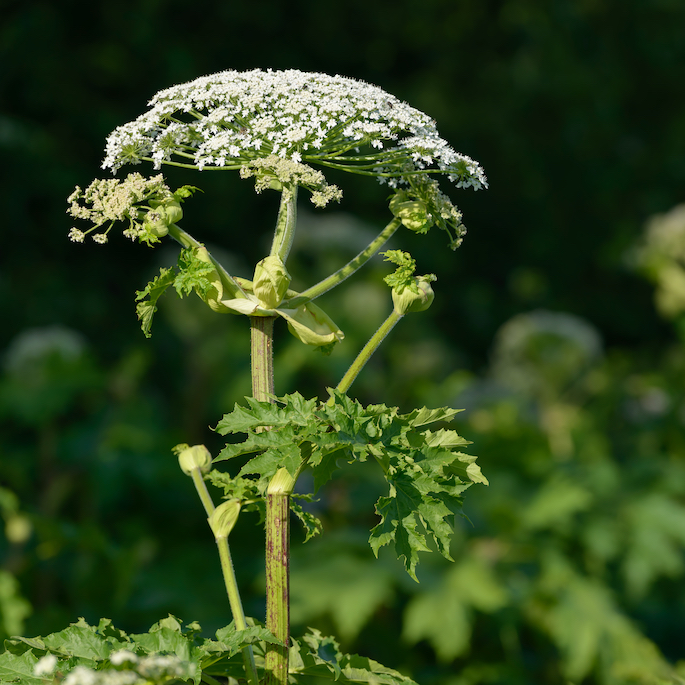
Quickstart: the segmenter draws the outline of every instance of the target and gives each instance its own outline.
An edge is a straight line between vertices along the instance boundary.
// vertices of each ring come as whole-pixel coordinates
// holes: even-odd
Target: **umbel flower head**
[[[224,71],[160,91],[150,101],[151,108],[135,120],[117,128],[108,138],[103,167],[115,171],[124,164],[152,161],[158,169],[163,163],[200,169],[215,167],[241,168],[252,160],[273,154],[283,158],[376,176],[394,186],[397,180],[416,173],[445,173],[457,187],[483,188],[487,183],[482,168],[472,159],[456,152],[439,135],[432,119],[377,87],[351,78],[292,70],[278,71],[256,69],[248,72]]]
[[[136,119],[115,129],[108,138],[103,166],[115,172],[124,165],[150,161],[157,170],[164,164],[194,169],[240,169],[243,176],[255,175],[258,190],[278,186],[284,179],[284,170],[279,168],[278,159],[298,167],[292,182],[309,188],[318,207],[341,196],[338,187],[329,185],[311,168],[311,164],[371,176],[403,193],[391,209],[407,228],[422,233],[435,224],[448,232],[452,249],[458,247],[465,233],[460,213],[429,175],[444,175],[457,188],[483,189],[488,185],[482,168],[476,161],[455,151],[438,133],[434,120],[378,87],[350,78],[295,70],[277,71],[256,69],[248,72],[224,71],[160,91],[150,100],[150,109]],[[416,221],[416,213],[424,215],[422,221]],[[286,178],[294,173],[287,168]]]

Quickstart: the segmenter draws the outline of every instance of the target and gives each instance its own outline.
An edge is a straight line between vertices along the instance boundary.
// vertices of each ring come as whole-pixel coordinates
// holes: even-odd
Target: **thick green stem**
[[[275,232],[270,254],[279,257],[285,263],[292,245],[296,222],[296,208],[298,185],[291,187],[284,187],[282,191],[281,199]]]
[[[266,512],[266,628],[284,645],[268,645],[265,659],[266,685],[287,685],[289,664],[289,521],[290,502],[289,497],[293,486],[292,477],[282,468],[272,480],[267,491]],[[274,393],[273,370],[273,317],[251,317],[252,363],[252,374],[253,396],[260,401],[272,401]]]
[[[275,317],[264,317],[254,316],[250,318],[251,332],[251,358],[252,380],[252,394],[258,401],[271,401],[274,393],[273,360],[273,326]]]
[[[243,630],[248,628],[231,558],[227,537],[215,537],[219,553],[223,577],[236,630]],[[199,496],[208,517],[214,512],[215,508],[210,494],[207,488],[200,468],[192,468],[190,474]],[[253,652],[251,645],[247,645],[242,650],[246,673],[250,685],[259,685],[258,677]]]
[[[265,659],[266,677],[266,685],[287,685],[288,681],[290,628],[289,611],[290,504],[289,497],[295,482],[285,469],[280,469],[273,478],[267,491],[266,514],[266,601],[267,605],[266,628],[284,644],[280,645],[268,645]]]
[[[336,388],[341,392],[346,393],[362,369],[382,342],[392,329],[403,316],[393,309],[391,313],[360,352],[339,383]]]
[[[401,224],[401,219],[394,218],[370,244],[353,259],[330,276],[304,291],[291,300],[284,302],[283,306],[289,308],[295,308],[302,304],[315,299],[339,284],[355,272],[377,253],[380,249],[395,232]]]

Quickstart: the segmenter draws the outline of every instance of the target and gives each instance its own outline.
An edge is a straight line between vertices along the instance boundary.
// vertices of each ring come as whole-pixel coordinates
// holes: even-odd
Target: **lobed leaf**
[[[136,292],[136,312],[141,324],[143,332],[147,338],[151,337],[151,329],[153,317],[157,310],[157,302],[159,298],[174,281],[176,276],[175,272],[173,268],[160,268],[160,274],[147,284],[144,290]]]
[[[452,429],[422,430],[424,426],[452,419],[458,410],[449,408],[417,409],[407,414],[400,414],[398,408],[379,404],[365,406],[333,389],[329,402],[305,400],[299,393],[276,399],[274,403],[247,398],[247,406],[237,406],[218,423],[217,431],[223,434],[246,433],[242,442],[228,444],[214,461],[221,461],[248,454],[255,455],[239,470],[238,477],[253,476],[257,491],[263,494],[269,481],[280,468],[285,468],[294,477],[306,467],[312,471],[315,492],[331,479],[341,457],[349,462],[375,460],[381,467],[388,485],[388,493],[377,500],[376,511],[381,520],[373,529],[369,541],[375,555],[382,546],[392,544],[410,576],[416,580],[415,570],[419,552],[430,551],[430,541],[445,558],[451,559],[449,551],[454,515],[461,512],[462,493],[474,483],[488,484],[473,457],[457,450],[469,443]],[[312,533],[311,522],[305,522],[308,540]]]

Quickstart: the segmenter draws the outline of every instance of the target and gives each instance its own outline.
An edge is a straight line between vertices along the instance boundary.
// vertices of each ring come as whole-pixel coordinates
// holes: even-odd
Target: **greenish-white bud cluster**
[[[274,309],[279,306],[288,290],[291,281],[291,277],[287,270],[285,265],[281,258],[275,255],[270,255],[263,259],[256,265],[253,282],[253,291],[262,306],[268,309]]]
[[[179,464],[184,474],[191,475],[193,470],[198,469],[201,473],[206,474],[211,470],[212,460],[211,452],[203,445],[189,446],[186,444],[176,446],[173,450],[178,455]]]
[[[237,522],[241,508],[241,502],[237,499],[231,499],[224,502],[217,507],[208,518],[209,524],[216,539],[221,538],[227,538]]]
[[[387,260],[397,265],[396,271],[383,279],[392,289],[392,296],[395,311],[401,315],[411,312],[420,312],[426,310],[433,303],[434,293],[430,284],[436,280],[435,275],[429,274],[422,276],[414,276],[416,265],[415,261],[408,252],[404,252],[400,250],[390,250],[382,253]]]
[[[128,222],[128,227],[122,233],[128,238],[152,245],[168,233],[169,227],[179,221],[183,215],[180,202],[196,189],[190,186],[185,186],[174,192],[165,184],[162,174],[147,178],[137,173],[131,173],[124,179],[96,179],[83,191],[78,185],[67,201],[71,204],[66,212],[71,216],[94,224],[90,229],[83,231],[74,227],[68,234],[72,242],[83,242],[86,235],[93,233],[92,238],[95,242],[106,243],[113,224],[117,221]]]
[[[392,297],[395,311],[399,314],[403,315],[412,312],[419,312],[424,311],[429,308],[433,301],[434,297],[434,292],[430,284],[437,279],[434,275],[430,274],[425,276],[414,277],[412,286],[400,287],[394,287],[392,290]]]
[[[306,164],[272,154],[265,157],[252,160],[240,168],[240,176],[244,178],[255,177],[255,189],[259,193],[266,189],[271,189],[281,191],[284,187],[301,186],[311,191],[311,202],[318,207],[323,207],[331,201],[339,201],[342,197],[342,192],[338,186],[327,183],[323,173]]]

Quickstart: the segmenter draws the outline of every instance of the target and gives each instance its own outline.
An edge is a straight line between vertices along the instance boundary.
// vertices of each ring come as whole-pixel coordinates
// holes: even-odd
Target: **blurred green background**
[[[343,647],[402,670],[424,685],[623,683],[675,682],[672,670],[685,655],[685,327],[682,322],[685,211],[654,220],[685,200],[685,4],[680,0],[449,0],[238,2],[5,0],[0,5],[0,152],[3,202],[0,293],[0,634],[47,634],[84,615],[91,624],[104,615],[128,632],[144,630],[168,613],[202,624],[208,635],[230,619],[213,542],[190,484],[169,449],[178,442],[205,442],[215,453],[222,444],[209,427],[249,391],[248,333],[244,319],[215,315],[193,300],[164,299],[151,341],[144,339],[134,315],[134,292],[177,253],[170,244],[152,251],[118,237],[105,246],[69,243],[65,200],[76,184],[87,185],[99,172],[106,134],[144,111],[147,100],[161,88],[223,69],[292,68],[346,75],[374,83],[434,117],[444,138],[485,166],[489,191],[452,193],[470,232],[455,254],[436,229],[424,237],[403,231],[390,247],[411,250],[421,272],[437,272],[436,300],[429,312],[404,320],[352,389],[363,402],[465,406],[456,423],[492,484],[466,492],[465,519],[457,522],[452,563],[426,554],[415,585],[389,555],[375,561],[366,541],[380,487],[372,470],[352,470],[325,490],[317,507],[326,529],[322,539],[293,547],[293,632],[308,624],[339,635]],[[258,196],[235,173],[204,175],[172,172],[169,184],[193,183],[206,191],[187,202],[184,226],[246,277],[262,254],[277,211],[277,194]],[[323,396],[390,308],[381,260],[321,302],[348,336],[331,358],[320,357],[281,332],[277,344],[277,391]],[[372,181],[334,177],[346,194],[339,207],[303,212],[293,268],[300,288],[338,266],[388,220],[385,190]],[[248,614],[263,616],[262,533],[247,518],[233,533],[233,552]],[[671,238],[637,252],[649,222]]]

